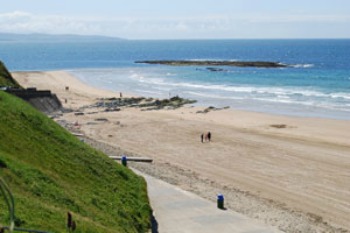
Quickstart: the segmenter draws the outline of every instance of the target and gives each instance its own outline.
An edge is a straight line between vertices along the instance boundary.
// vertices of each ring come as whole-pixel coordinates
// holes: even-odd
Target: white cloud
[[[328,30],[324,27],[334,28],[334,25],[341,25],[337,36],[346,36],[350,37],[350,34],[342,34],[339,32],[349,31],[344,28],[350,24],[350,16],[345,15],[281,15],[277,16],[259,15],[237,15],[233,16],[221,15],[181,18],[177,17],[159,18],[152,18],[148,17],[144,18],[129,17],[113,18],[77,17],[69,17],[57,15],[36,15],[29,13],[16,11],[16,12],[0,14],[0,32],[24,33],[76,34],[89,35],[101,35],[114,36],[137,39],[142,38],[164,38],[168,39],[187,38],[246,38],[278,37],[283,32],[284,37],[312,37],[312,31],[308,30],[313,25],[321,25],[322,30],[313,34],[319,36],[320,32]],[[306,32],[310,34],[299,34]],[[290,29],[290,33],[285,33]],[[298,35],[298,27],[300,30]]]
[[[31,16],[31,14],[24,12],[18,11],[14,11],[16,12],[6,13],[0,14],[0,20],[14,20],[29,19]]]
[[[289,15],[278,15],[270,16],[266,15],[256,16],[252,16],[248,18],[250,22],[255,23],[293,23],[297,22],[308,23],[331,23],[329,22],[337,23],[341,23],[345,22],[350,23],[350,15],[319,15],[297,14],[291,14]]]
[[[90,30],[87,20],[82,19],[51,15],[52,16],[37,16],[29,13],[16,11],[11,13],[0,14],[0,28],[2,32],[23,33],[54,33],[52,34],[67,33],[88,34]]]

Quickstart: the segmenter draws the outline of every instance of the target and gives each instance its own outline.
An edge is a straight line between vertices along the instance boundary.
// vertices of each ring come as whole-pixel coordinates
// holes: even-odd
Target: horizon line
[[[250,37],[243,37],[221,38],[209,38],[211,37],[203,38],[128,38],[124,37],[107,35],[95,34],[79,34],[67,33],[57,34],[37,32],[23,33],[4,32],[0,32],[0,34],[15,35],[13,36],[19,35],[23,36],[24,35],[34,35],[53,36],[51,37],[60,36],[66,36],[89,37],[99,37],[111,39],[126,40],[132,41],[145,40],[151,41],[162,40],[170,40],[168,41],[175,40],[349,40],[350,38],[350,37],[288,37],[282,38],[284,37],[258,37],[254,38]]]

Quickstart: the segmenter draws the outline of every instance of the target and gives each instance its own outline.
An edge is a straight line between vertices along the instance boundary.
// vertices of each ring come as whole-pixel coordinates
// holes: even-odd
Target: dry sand
[[[98,97],[119,97],[119,89],[115,93],[89,87],[66,72],[56,71],[53,72],[19,72],[12,75],[23,87],[36,87],[40,89],[49,89],[56,93],[65,107],[85,114],[65,113],[55,120],[64,123],[66,127],[72,126],[75,121],[79,123],[78,131],[85,134],[87,142],[109,154],[115,155],[123,153],[154,158],[154,164],[131,164],[142,171],[177,185],[214,201],[217,193],[223,193],[225,197],[225,204],[229,208],[277,227],[286,232],[350,232],[350,121],[325,119],[289,117],[231,110],[211,111],[205,114],[196,112],[203,109],[189,106],[174,110],[141,111],[137,108],[124,108],[117,112],[105,112],[103,108],[81,108],[95,102]],[[209,130],[212,134],[212,142],[200,143],[200,134]],[[64,89],[69,85],[69,90]]]

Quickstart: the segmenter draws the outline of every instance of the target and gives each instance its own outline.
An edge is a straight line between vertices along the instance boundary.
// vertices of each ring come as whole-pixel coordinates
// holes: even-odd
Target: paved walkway
[[[154,211],[154,215],[158,225],[152,232],[167,233],[251,233],[276,233],[280,231],[271,227],[264,225],[235,212],[228,210],[223,210],[217,209],[216,204],[209,201],[189,192],[182,190],[177,187],[164,182],[144,174],[135,171],[146,179],[148,186],[148,193],[152,207]]]

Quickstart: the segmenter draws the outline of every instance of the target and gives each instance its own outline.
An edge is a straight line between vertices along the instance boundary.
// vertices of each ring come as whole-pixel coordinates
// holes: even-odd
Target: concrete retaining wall
[[[39,91],[35,89],[37,88],[29,88],[24,90],[18,89],[8,89],[5,91],[16,96],[28,102],[33,106],[39,110],[46,113],[51,113],[61,109],[62,105],[56,95],[51,93],[51,91],[47,90]]]

